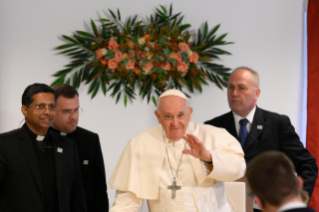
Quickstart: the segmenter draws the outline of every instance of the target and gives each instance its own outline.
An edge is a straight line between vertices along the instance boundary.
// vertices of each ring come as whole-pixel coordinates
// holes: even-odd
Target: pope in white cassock
[[[190,121],[192,112],[192,108],[188,106],[187,97],[181,92],[177,90],[168,90],[157,99],[158,107],[155,113],[160,125],[142,132],[130,140],[120,158],[109,182],[112,188],[117,190],[115,200],[110,211],[139,211],[144,198],[148,200],[148,207],[151,212],[200,211],[217,211],[222,212],[231,210],[227,202],[223,181],[235,181],[244,175],[246,166],[242,149],[238,141],[224,129],[195,123]]]

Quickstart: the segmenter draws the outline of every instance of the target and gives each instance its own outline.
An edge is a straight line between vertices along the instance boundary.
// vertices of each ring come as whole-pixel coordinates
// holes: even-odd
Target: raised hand
[[[198,158],[204,161],[208,162],[212,162],[212,157],[210,153],[199,139],[195,136],[191,134],[185,134],[187,135],[183,136],[183,139],[187,142],[191,149],[186,149],[182,151],[183,154],[187,154],[191,155],[196,158]]]

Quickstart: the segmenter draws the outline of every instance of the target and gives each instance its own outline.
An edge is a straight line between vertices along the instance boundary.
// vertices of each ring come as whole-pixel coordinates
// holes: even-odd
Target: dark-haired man
[[[75,143],[71,140],[48,131],[55,114],[55,105],[54,92],[48,85],[36,83],[28,86],[25,90],[22,96],[22,105],[21,110],[25,118],[25,124],[19,129],[0,134],[0,211],[13,212],[19,212],[23,211],[32,212],[85,212],[86,208],[77,150]]]
[[[98,134],[89,131],[77,126],[79,118],[80,107],[79,102],[79,94],[75,88],[66,84],[58,84],[53,87],[55,92],[56,104],[56,115],[52,125],[54,131],[58,132],[58,133],[74,140],[77,146],[80,161],[85,193],[88,208],[88,212],[107,212],[109,207],[105,173],[104,162]]]
[[[255,201],[258,204],[262,211],[273,212],[289,212],[314,212],[314,210],[310,208],[302,201],[301,192],[302,194],[303,181],[301,177],[294,174],[295,170],[292,162],[283,152],[270,151],[268,152],[262,153],[256,157],[248,164],[246,172],[246,177]]]

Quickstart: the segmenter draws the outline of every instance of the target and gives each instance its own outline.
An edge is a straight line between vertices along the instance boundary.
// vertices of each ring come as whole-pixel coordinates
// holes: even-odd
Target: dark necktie
[[[247,127],[246,126],[248,121],[245,117],[245,119],[242,119],[238,122],[240,123],[239,138],[242,148],[244,148],[245,143],[248,135]]]

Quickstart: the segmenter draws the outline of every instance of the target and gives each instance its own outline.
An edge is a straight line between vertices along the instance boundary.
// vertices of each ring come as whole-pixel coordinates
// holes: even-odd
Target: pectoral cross
[[[176,182],[176,180],[174,180],[172,185],[167,187],[167,188],[172,190],[172,199],[174,199],[176,194],[176,191],[182,188],[180,187],[182,186],[178,186]]]

